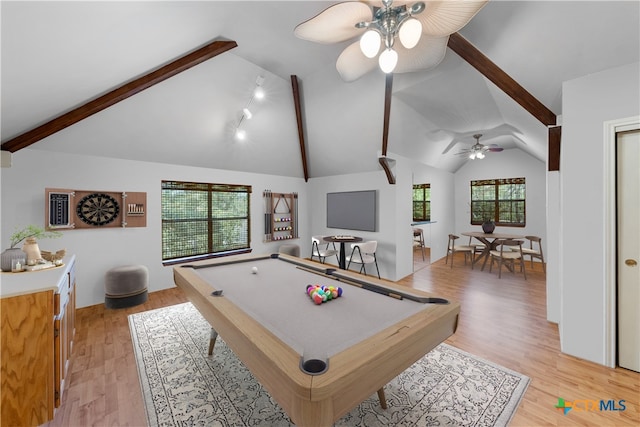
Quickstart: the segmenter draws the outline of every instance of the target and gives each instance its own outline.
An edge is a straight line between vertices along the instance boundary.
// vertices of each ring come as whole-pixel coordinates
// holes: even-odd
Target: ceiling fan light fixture
[[[398,55],[396,51],[391,48],[387,48],[380,54],[379,59],[379,65],[382,71],[387,74],[393,72],[397,64],[398,60]]]
[[[361,36],[360,42],[360,48],[363,54],[368,58],[374,58],[378,53],[380,49],[381,41],[381,36],[376,30],[370,29]]]
[[[422,24],[418,19],[411,17],[403,22],[399,30],[399,37],[402,44],[406,49],[411,49],[417,45],[420,39],[422,32]]]
[[[469,157],[472,161],[473,160],[476,158],[476,154],[477,153],[474,152],[470,153]]]
[[[476,155],[477,158],[479,159],[483,159],[485,157],[484,153],[480,152],[479,151]]]
[[[243,109],[243,113],[247,120],[252,118],[252,114],[250,110],[246,107],[244,108]]]
[[[380,54],[394,47],[394,41],[398,38],[403,47],[397,49],[398,62],[392,72],[397,73],[404,73],[430,69],[439,64],[443,59],[447,50],[448,36],[457,32],[468,23],[489,0],[435,0],[430,2],[424,0],[347,0],[329,6],[317,15],[295,27],[294,34],[301,39],[318,43],[341,43],[354,39],[340,54],[336,63],[336,68],[344,82],[351,82],[374,70],[377,63],[368,59],[375,59],[375,50]]]

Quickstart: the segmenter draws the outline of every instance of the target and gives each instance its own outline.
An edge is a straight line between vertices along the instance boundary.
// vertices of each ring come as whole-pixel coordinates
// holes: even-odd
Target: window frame
[[[161,180],[161,223],[162,265],[170,265],[199,260],[215,258],[251,252],[251,218],[250,211],[252,187],[247,185],[208,183],[173,180]],[[197,253],[165,258],[165,225],[181,223],[182,222],[206,222],[206,237],[203,232],[196,235],[206,238],[206,253]],[[183,206],[185,216],[180,218],[165,218],[164,199],[164,192],[171,190],[193,192],[206,192],[206,214],[199,216],[190,216],[193,212],[188,212],[189,206]],[[246,230],[243,230],[246,237],[246,246],[228,249],[215,250],[215,223],[238,220],[246,221]],[[214,195],[218,193],[239,193],[246,196],[246,215],[215,217]],[[173,213],[180,213],[177,208]]]
[[[493,221],[496,226],[516,227],[521,228],[526,227],[526,177],[520,177],[516,178],[502,178],[478,180],[470,180],[470,221],[471,225],[481,225],[487,221]],[[500,187],[505,185],[523,185],[522,194],[522,198],[500,198]],[[479,186],[494,186],[494,195],[493,199],[480,199],[474,200],[474,193],[473,188]],[[501,209],[506,203],[512,207],[509,213],[512,217],[522,214],[522,222],[504,221],[500,221],[501,213]],[[486,216],[487,209],[481,209],[478,205],[486,205],[490,203],[494,205],[487,210],[492,211],[492,216]],[[522,208],[517,208],[519,204]]]
[[[412,188],[412,214],[413,222],[422,222],[431,221],[430,190],[430,183],[424,183],[422,184],[414,184]],[[415,218],[416,204],[422,205],[422,211],[424,219],[419,218]],[[415,190],[422,190],[422,195],[423,200],[415,200]],[[425,194],[425,189],[429,189],[429,197],[427,198]],[[428,215],[426,215],[427,210],[426,208],[428,205]]]

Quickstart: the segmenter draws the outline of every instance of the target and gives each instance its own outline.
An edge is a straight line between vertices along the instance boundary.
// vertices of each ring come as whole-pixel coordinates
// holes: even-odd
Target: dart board
[[[81,221],[89,225],[96,226],[103,226],[112,222],[117,218],[120,210],[117,200],[108,194],[100,193],[93,193],[87,195],[80,200],[76,207],[76,215]]]

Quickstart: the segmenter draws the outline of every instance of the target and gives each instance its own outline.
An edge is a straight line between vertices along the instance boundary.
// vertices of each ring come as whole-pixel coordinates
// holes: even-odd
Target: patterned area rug
[[[129,315],[129,322],[149,426],[292,426],[291,421],[221,339],[217,340],[213,356],[207,356],[210,326],[190,302],[165,308]],[[384,387],[389,409],[381,409],[376,393],[335,423],[337,426],[507,426],[529,384],[529,378],[445,344],[441,344]]]

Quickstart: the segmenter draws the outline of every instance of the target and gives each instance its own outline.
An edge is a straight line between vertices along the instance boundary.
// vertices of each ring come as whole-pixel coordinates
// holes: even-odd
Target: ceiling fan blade
[[[438,65],[444,58],[447,51],[448,36],[442,37],[431,37],[423,36],[415,47],[411,49],[407,49],[400,43],[395,43],[394,48],[398,54],[398,62],[393,72],[396,73],[404,73],[430,69]]]
[[[339,56],[336,63],[336,68],[343,81],[348,82],[354,81],[376,68],[378,63],[377,59],[373,58],[373,59],[368,58],[363,54],[357,41],[348,46]]]
[[[496,145],[494,144],[493,144],[486,146],[487,150],[487,151],[494,152],[500,152],[504,150],[504,148]]]
[[[456,0],[443,1],[425,2],[427,8],[421,13],[414,16],[421,22],[423,34],[438,37],[449,35],[458,31],[467,24],[489,0],[476,1]]]
[[[349,1],[332,5],[314,17],[298,25],[294,30],[294,34],[298,37],[302,39],[314,42],[327,44],[341,42],[351,39],[365,32],[364,28],[356,28],[355,24],[362,21],[370,21],[372,18],[372,12],[370,7],[364,3],[356,1]]]

